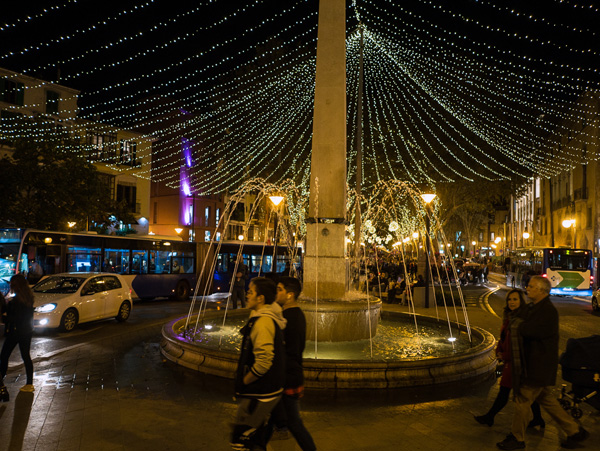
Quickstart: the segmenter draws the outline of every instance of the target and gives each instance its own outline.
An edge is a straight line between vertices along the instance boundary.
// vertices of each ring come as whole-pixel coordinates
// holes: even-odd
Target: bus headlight
[[[52,303],[48,304],[45,304],[41,306],[35,308],[34,311],[38,313],[45,313],[50,312],[56,309],[57,305],[58,304]]]

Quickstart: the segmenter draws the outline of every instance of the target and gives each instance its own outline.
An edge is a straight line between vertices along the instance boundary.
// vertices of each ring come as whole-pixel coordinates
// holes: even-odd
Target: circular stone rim
[[[495,338],[490,332],[478,327],[471,327],[471,333],[482,341],[470,349],[454,355],[435,358],[398,360],[346,360],[304,359],[304,386],[308,388],[349,389],[396,388],[435,385],[463,381],[486,380],[496,369]],[[185,323],[187,317],[173,319],[162,327],[161,354],[167,359],[181,366],[201,372],[233,380],[237,365],[239,354],[233,351],[210,349],[183,341],[177,332]],[[418,322],[435,323],[442,321],[425,315],[400,312],[382,312],[382,317],[393,318],[418,318]],[[248,310],[241,309],[236,312],[230,312],[229,316],[248,316]],[[465,332],[468,328],[462,323],[451,322],[451,326]],[[222,316],[222,312],[207,312],[206,317]]]

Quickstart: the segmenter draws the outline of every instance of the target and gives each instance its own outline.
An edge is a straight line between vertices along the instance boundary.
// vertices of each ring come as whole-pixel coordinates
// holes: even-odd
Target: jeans
[[[270,432],[272,432],[272,427],[276,426],[280,428],[287,427],[298,444],[303,451],[316,451],[316,447],[312,437],[304,425],[300,416],[299,400],[296,396],[284,395],[281,400],[273,410],[270,422]],[[268,434],[270,439],[271,433]]]
[[[33,384],[33,364],[30,355],[30,351],[32,336],[31,334],[26,334],[22,335],[15,333],[9,333],[6,337],[0,353],[0,381],[3,381],[8,369],[8,363],[11,353],[18,344],[26,372],[27,384]]]

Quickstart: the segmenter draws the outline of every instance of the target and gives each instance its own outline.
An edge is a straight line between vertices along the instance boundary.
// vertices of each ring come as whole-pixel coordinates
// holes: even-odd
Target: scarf
[[[519,392],[521,384],[521,379],[526,376],[526,372],[523,344],[523,339],[519,331],[519,327],[523,320],[523,318],[515,317],[510,320],[509,326],[510,334],[511,365],[513,396],[516,396]]]

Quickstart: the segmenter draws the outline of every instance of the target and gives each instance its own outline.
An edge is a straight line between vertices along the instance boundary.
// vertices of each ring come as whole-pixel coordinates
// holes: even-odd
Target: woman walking
[[[511,322],[523,315],[524,309],[528,308],[525,302],[523,292],[518,289],[512,289],[507,293],[500,338],[496,351],[498,359],[504,363],[500,382],[500,386],[498,394],[492,406],[486,414],[479,416],[475,416],[475,420],[481,424],[485,424],[491,427],[494,423],[494,418],[496,414],[504,408],[508,401],[510,392],[514,385],[512,360],[510,332],[509,331]],[[545,423],[541,416],[540,405],[534,402],[531,406],[533,416],[533,420],[529,423],[529,427],[539,426],[544,429]]]
[[[10,300],[2,305],[2,314],[5,321],[5,340],[0,353],[0,400],[6,403],[9,399],[9,395],[3,381],[8,368],[8,363],[11,353],[18,344],[23,361],[26,372],[26,384],[21,389],[21,391],[28,392],[34,392],[33,379],[33,364],[30,355],[30,349],[33,332],[34,295],[25,278],[22,274],[15,274],[10,281],[10,286],[11,290],[14,295]]]

